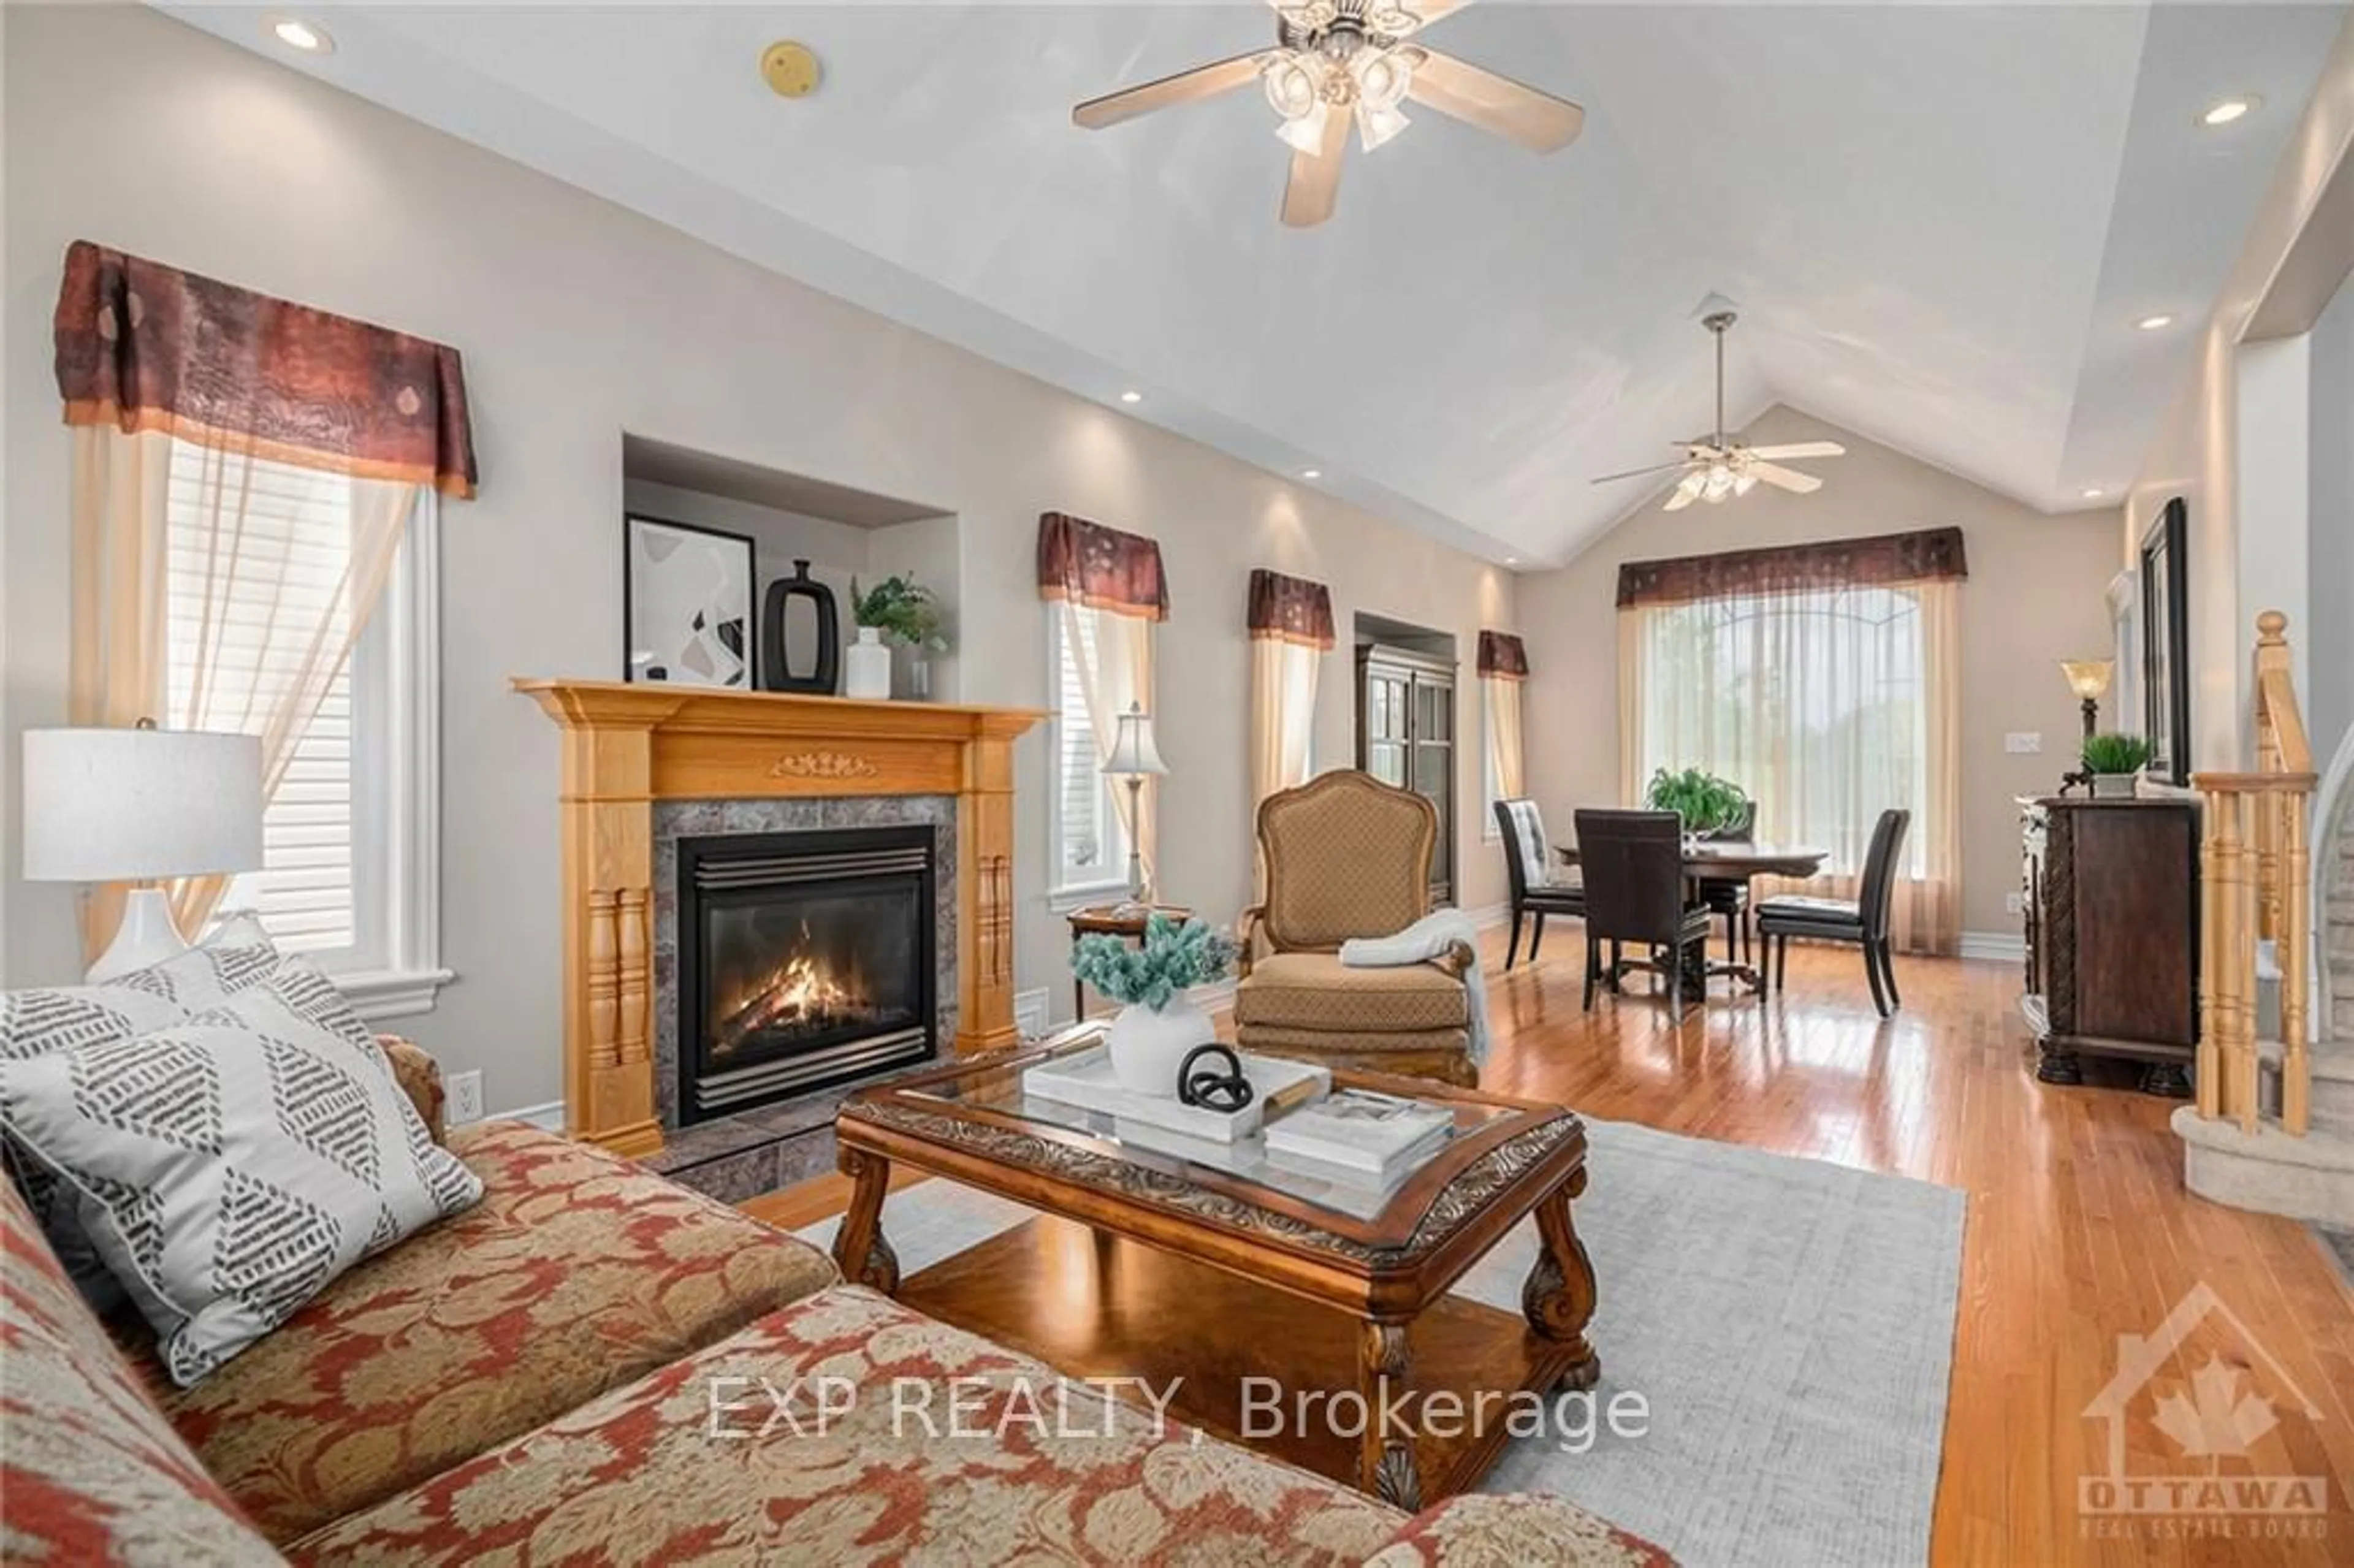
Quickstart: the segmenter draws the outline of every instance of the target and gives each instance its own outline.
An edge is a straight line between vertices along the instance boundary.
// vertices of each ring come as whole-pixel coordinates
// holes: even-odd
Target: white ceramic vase
[[[854,642],[844,651],[843,694],[845,697],[874,700],[887,699],[891,694],[892,657],[890,648],[882,641],[879,628],[860,627]]]
[[[1131,1092],[1176,1098],[1178,1071],[1185,1056],[1194,1048],[1214,1041],[1216,1032],[1209,1016],[1182,995],[1158,1012],[1136,1004],[1126,1006],[1112,1019],[1106,1039],[1115,1075],[1120,1086]]]

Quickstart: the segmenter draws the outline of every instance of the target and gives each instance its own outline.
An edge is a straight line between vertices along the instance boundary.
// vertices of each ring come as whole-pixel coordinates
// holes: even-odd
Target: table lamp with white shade
[[[1128,712],[1119,715],[1114,745],[1099,769],[1107,777],[1124,779],[1129,794],[1129,881],[1132,901],[1139,906],[1148,902],[1140,850],[1140,793],[1145,777],[1166,775],[1170,770],[1157,750],[1150,717],[1143,711],[1140,703],[1131,702]]]
[[[162,879],[256,870],[263,864],[261,752],[259,738],[245,735],[158,730],[143,721],[137,728],[65,728],[27,730],[23,744],[23,874],[27,881],[133,884],[113,943],[90,968],[86,978],[94,984],[165,959],[187,946],[172,916]]]

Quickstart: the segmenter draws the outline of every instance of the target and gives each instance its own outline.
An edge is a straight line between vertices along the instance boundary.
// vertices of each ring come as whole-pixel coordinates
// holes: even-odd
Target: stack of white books
[[[1263,1137],[1269,1157],[1307,1162],[1325,1170],[1340,1170],[1385,1181],[1419,1164],[1445,1140],[1454,1119],[1451,1110],[1437,1105],[1358,1088],[1341,1089],[1267,1122]]]
[[[1159,1128],[1222,1144],[1232,1144],[1257,1133],[1266,1115],[1323,1094],[1331,1080],[1328,1069],[1310,1064],[1245,1054],[1239,1059],[1255,1094],[1252,1102],[1236,1112],[1184,1105],[1172,1095],[1142,1095],[1119,1084],[1106,1049],[1099,1048],[1044,1062],[1025,1070],[1022,1083],[1025,1094],[1113,1116],[1124,1123]]]

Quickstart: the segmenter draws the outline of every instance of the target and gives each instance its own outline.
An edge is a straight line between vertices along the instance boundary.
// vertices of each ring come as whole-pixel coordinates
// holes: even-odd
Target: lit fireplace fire
[[[771,969],[736,986],[715,1006],[714,1053],[723,1058],[758,1036],[787,1040],[876,1022],[878,1013],[858,961],[837,967],[813,951],[809,926],[801,922],[796,941]]]

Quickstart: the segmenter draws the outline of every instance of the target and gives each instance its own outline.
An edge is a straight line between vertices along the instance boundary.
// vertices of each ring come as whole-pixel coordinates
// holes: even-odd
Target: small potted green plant
[[[2091,778],[2092,796],[2096,799],[2128,799],[2135,798],[2138,775],[2154,753],[2148,740],[2137,736],[2103,733],[2087,738],[2083,745],[2082,764]]]
[[[1741,822],[1752,810],[1751,800],[1738,784],[1697,768],[1672,773],[1664,768],[1655,772],[1648,787],[1646,800],[1650,810],[1677,811],[1681,815],[1685,832],[1694,837],[1706,837]]]
[[[863,590],[854,577],[851,596],[853,620],[859,629],[856,641],[845,652],[843,694],[850,697],[882,698],[890,696],[891,654],[885,640],[907,647],[917,656],[919,673],[927,668],[921,662],[928,655],[946,652],[950,645],[942,631],[942,611],[936,595],[909,574],[895,574]],[[917,695],[925,695],[928,682],[920,673],[917,679]]]
[[[1075,976],[1122,1007],[1112,1022],[1106,1038],[1115,1075],[1121,1086],[1140,1094],[1175,1098],[1178,1071],[1188,1052],[1214,1039],[1213,1021],[1185,995],[1188,989],[1224,978],[1238,950],[1232,939],[1198,920],[1179,922],[1157,913],[1149,917],[1140,945],[1131,948],[1119,937],[1101,933],[1082,938],[1073,957]]]

